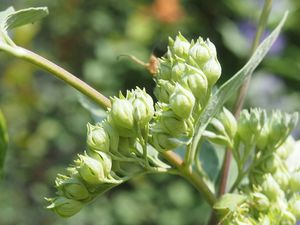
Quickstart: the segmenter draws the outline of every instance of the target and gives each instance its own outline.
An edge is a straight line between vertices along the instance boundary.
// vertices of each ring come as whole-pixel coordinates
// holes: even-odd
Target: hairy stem
[[[265,0],[261,15],[260,14],[259,24],[256,33],[255,37],[252,44],[251,52],[250,56],[252,55],[258,46],[267,23],[268,17],[272,7],[272,0]],[[219,195],[223,195],[226,191],[227,183],[232,156],[231,155],[231,151],[227,148],[224,158],[222,170],[221,182],[219,191]],[[250,74],[243,84],[239,90],[239,93],[237,99],[235,103],[234,112],[235,117],[238,118],[241,110],[243,106],[244,102],[250,82],[251,78],[251,74]]]

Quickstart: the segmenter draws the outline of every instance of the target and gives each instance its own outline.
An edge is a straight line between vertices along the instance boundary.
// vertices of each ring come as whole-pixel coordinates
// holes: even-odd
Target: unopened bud
[[[175,85],[173,84],[169,81],[162,80],[158,80],[157,84],[154,90],[154,94],[156,97],[160,102],[169,103],[170,96],[174,93],[175,89]]]
[[[253,136],[253,134],[251,132],[249,124],[250,122],[250,115],[248,111],[249,110],[243,110],[240,114],[240,116],[238,120],[238,127],[237,132],[241,140],[245,143],[250,143]]]
[[[210,56],[216,57],[217,55],[217,51],[215,46],[207,37],[207,40],[205,42],[209,50]]]
[[[52,202],[53,203],[46,208],[51,209],[54,211],[59,215],[62,217],[70,217],[80,211],[83,206],[83,204],[79,201],[74,200],[63,197],[59,197],[54,199],[48,200]]]
[[[274,179],[271,174],[265,174],[264,176],[264,180],[262,184],[261,185],[263,193],[270,199],[273,200],[278,198],[282,196],[284,196],[284,194],[277,182]]]
[[[115,152],[117,152],[118,148],[119,136],[119,134],[115,127],[112,126],[111,122],[110,122],[107,120],[105,120],[102,124],[103,127],[107,133],[109,137],[110,143],[110,151]]]
[[[265,159],[264,160],[260,165],[261,168],[264,172],[269,173],[274,173],[277,168],[280,164],[279,160],[275,154],[273,154],[271,155]]]
[[[133,111],[133,107],[131,103],[128,100],[124,99],[118,99],[116,98],[112,100],[111,116],[116,126],[119,127],[127,129],[133,129],[134,125]]]
[[[205,63],[203,67],[203,71],[207,78],[208,82],[209,85],[212,86],[215,84],[221,75],[221,70],[222,72],[221,66],[217,59],[213,57],[212,57]]]
[[[170,134],[173,136],[179,136],[186,133],[188,128],[186,123],[183,119],[179,117],[172,111],[163,111],[161,115],[160,120],[162,128],[165,132]]]
[[[185,119],[189,118],[193,110],[195,102],[195,99],[192,93],[187,90],[180,85],[178,84],[177,83],[175,92],[171,95],[170,100],[170,106],[171,108],[177,116],[178,116]]]
[[[226,133],[230,139],[232,139],[234,138],[237,131],[237,122],[235,118],[231,112],[224,107],[223,106],[223,111],[220,113],[218,117],[220,121],[223,125],[225,129]]]
[[[280,168],[279,166],[280,164],[278,160],[277,162],[277,167],[279,167],[273,175],[274,178],[277,182],[281,188],[282,190],[287,191],[287,190],[289,187],[290,177],[290,173],[283,168]]]
[[[213,132],[209,131],[204,131],[203,134],[204,138],[205,137],[211,142],[215,144],[231,147],[230,144],[230,142],[227,137],[223,136],[224,135],[219,135]]]
[[[78,178],[74,177],[68,178],[70,177],[63,177],[59,176],[56,180],[56,184],[57,188],[61,190],[67,198],[77,200],[85,200],[89,198],[91,196],[90,195],[87,189],[83,183]]]
[[[171,38],[169,42],[170,50],[171,48],[172,53],[179,57],[184,58],[186,58],[187,57],[189,52],[190,44],[183,36],[180,32],[176,37],[174,42]]]
[[[94,126],[88,123],[87,126],[87,145],[89,149],[101,151],[106,152],[110,151],[109,150],[109,145],[110,143],[108,135],[102,126],[98,125]]]
[[[251,198],[253,202],[253,205],[257,210],[262,212],[268,210],[270,206],[270,202],[268,198],[263,194],[258,192],[255,192],[251,194]]]
[[[111,157],[107,153],[99,151],[88,150],[87,152],[88,156],[89,156],[101,163],[105,176],[108,176],[110,174],[112,166],[112,161]]]
[[[193,67],[189,66],[188,74],[183,77],[183,80],[189,88],[193,94],[196,98],[201,100],[202,103],[204,103],[207,97],[208,83],[207,79],[204,73],[200,70]]]
[[[144,126],[151,120],[154,114],[153,100],[152,100],[151,96],[146,93],[145,90],[142,90],[138,88],[139,89],[135,90],[135,98],[133,101],[134,114],[134,118],[139,125]]]
[[[156,133],[153,133],[153,141],[152,141],[155,148],[162,150],[171,150],[176,148],[181,144],[180,141],[173,137],[165,133],[158,132],[154,132]]]
[[[80,159],[80,161],[77,161],[78,167],[78,171],[83,180],[90,184],[98,184],[103,183],[105,177],[103,167],[101,163],[97,160],[90,157],[89,156],[79,155]]]
[[[200,37],[194,45],[190,48],[189,53],[192,58],[200,65],[204,62],[208,60],[210,57],[211,56],[210,51],[208,47],[201,37]]]
[[[178,81],[182,78],[186,71],[186,66],[183,62],[179,62],[173,66],[172,69],[172,80],[174,81]]]
[[[161,60],[160,61],[159,68],[157,73],[156,75],[158,79],[169,80],[171,79],[171,67],[169,65],[169,61],[168,63],[167,59],[163,59]]]

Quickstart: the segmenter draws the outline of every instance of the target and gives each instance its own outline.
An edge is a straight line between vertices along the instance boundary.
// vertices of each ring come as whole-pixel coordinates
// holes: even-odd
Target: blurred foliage
[[[93,122],[90,114],[79,104],[77,92],[33,66],[0,53],[0,106],[7,119],[10,136],[10,141],[5,169],[6,173],[4,181],[0,184],[0,225],[33,225],[37,224],[54,225],[129,224],[189,225],[204,223],[209,215],[208,207],[195,190],[180,178],[171,176],[141,177],[113,191],[102,197],[71,219],[65,220],[59,218],[44,208],[45,204],[43,197],[52,195],[55,175],[67,165],[78,152],[82,152],[85,147],[86,122]],[[264,1],[258,0],[253,1],[215,0],[210,1],[188,0],[125,0],[121,1],[113,0],[90,1],[76,0],[1,0],[0,11],[11,5],[18,9],[33,6],[49,6],[50,16],[39,23],[17,29],[13,35],[17,43],[38,53],[66,68],[108,96],[137,86],[145,87],[151,94],[154,83],[146,70],[122,55],[131,54],[146,62],[152,53],[161,57],[166,50],[167,36],[174,36],[180,30],[186,37],[195,39],[199,36],[208,37],[215,43],[223,69],[222,82],[236,72],[246,62],[255,30],[255,25]],[[270,20],[270,29],[277,22],[287,8],[291,11],[285,30],[260,68],[254,75],[246,105],[261,106],[268,108],[280,108],[288,111],[299,110],[300,60],[300,2],[296,0],[275,0]],[[223,156],[210,155],[207,150],[202,155],[217,164],[221,162]],[[213,178],[218,178],[216,167],[206,165],[205,167]],[[300,132],[299,126],[294,135],[299,138]]]

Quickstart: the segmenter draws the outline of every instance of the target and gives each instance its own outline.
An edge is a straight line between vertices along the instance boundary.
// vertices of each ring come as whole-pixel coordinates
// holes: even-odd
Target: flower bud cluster
[[[248,183],[240,185],[241,194],[247,195],[247,200],[244,206],[247,210],[242,211],[236,211],[233,219],[223,224],[295,224],[300,218],[300,172],[299,168],[291,170],[288,164],[289,155],[295,151],[296,142],[289,136],[292,130],[296,125],[298,117],[297,113],[291,114],[274,111],[268,114],[265,110],[255,109],[242,111],[239,119],[236,121],[233,116],[224,110],[217,117],[213,119],[210,126],[208,127],[209,131],[205,131],[204,134],[208,139],[214,143],[221,144],[232,148],[233,154],[238,164],[244,162],[251,161],[251,166],[245,166],[248,176]]]
[[[300,172],[297,170],[289,170],[287,159],[287,154],[297,150],[295,147],[296,142],[290,137],[284,140],[286,141],[281,146],[276,148],[272,147],[264,151],[263,150],[259,150],[253,163],[255,165],[249,172],[249,178],[250,182],[248,185],[252,191],[250,194],[252,197],[251,205],[256,209],[251,212],[255,215],[268,216],[270,223],[268,224],[295,224],[300,218],[300,207],[297,208],[298,204],[300,205]],[[278,143],[275,139],[273,143]]]
[[[154,114],[153,100],[145,91],[138,88],[136,90],[128,91],[126,96],[120,94],[119,98],[112,98],[112,107],[107,113],[107,119],[100,123],[95,125],[87,124],[87,149],[83,154],[79,154],[72,167],[68,168],[66,176],[59,174],[56,179],[57,197],[49,199],[50,203],[48,207],[63,217],[69,217],[75,214],[81,209],[83,205],[93,200],[96,196],[117,185],[139,172],[145,171],[149,165],[156,166],[153,160],[149,162],[143,156],[139,146],[148,144],[142,139],[147,138],[150,121]]]
[[[243,110],[238,121],[238,137],[242,142],[247,144],[254,143],[259,150],[274,149],[278,148],[287,138],[288,136],[294,128],[298,120],[298,114],[296,113],[291,114],[282,112],[278,110],[272,112],[268,114],[265,110],[257,109],[251,109],[250,112],[246,110]]]
[[[151,126],[151,133],[152,135],[151,142],[157,149],[162,150],[170,149],[178,147],[182,143],[187,143],[182,141],[191,138],[193,134],[193,123],[200,117],[201,113],[205,107],[211,94],[211,88],[217,81],[221,74],[221,67],[217,59],[216,47],[208,40],[204,41],[201,37],[195,42],[189,42],[179,33],[173,41],[170,37],[168,51],[165,57],[161,59],[157,73],[155,75],[156,86],[154,92],[159,102],[156,105],[155,121]]]

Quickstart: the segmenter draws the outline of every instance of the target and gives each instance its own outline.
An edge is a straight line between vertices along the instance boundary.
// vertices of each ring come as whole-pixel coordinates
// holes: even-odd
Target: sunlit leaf
[[[21,26],[28,24],[33,23],[48,15],[48,11],[47,7],[45,7],[29,8],[17,11],[14,11],[12,7],[10,7],[5,11],[0,14],[0,19],[2,27],[5,30],[10,30],[15,28]]]

